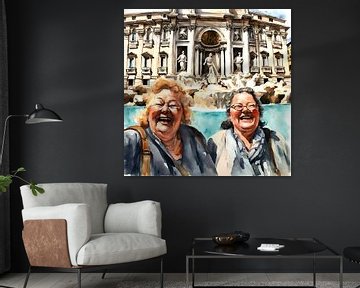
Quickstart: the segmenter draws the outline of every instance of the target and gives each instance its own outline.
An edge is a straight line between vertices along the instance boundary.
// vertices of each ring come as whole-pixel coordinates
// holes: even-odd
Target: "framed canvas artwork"
[[[124,9],[124,175],[131,176],[291,176],[291,11],[287,9],[268,10],[254,9]]]

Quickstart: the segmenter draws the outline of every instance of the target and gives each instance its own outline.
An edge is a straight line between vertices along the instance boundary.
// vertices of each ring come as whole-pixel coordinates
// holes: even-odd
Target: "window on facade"
[[[269,18],[269,22],[273,22],[273,19],[271,18]]]
[[[151,40],[151,28],[148,28],[146,31],[146,40],[149,41]]]
[[[143,67],[149,67],[149,58],[145,57],[143,57]]]
[[[283,55],[280,53],[276,53],[275,56],[276,62],[276,66],[280,66],[283,67]]]
[[[150,80],[148,79],[143,79],[142,81],[144,86],[145,85],[146,86],[150,84]]]
[[[136,54],[132,53],[129,53],[127,56],[127,64],[128,68],[135,68],[136,66],[136,56],[137,58]]]
[[[265,52],[263,52],[262,54],[261,52],[262,62],[262,66],[269,66],[269,60],[268,58],[269,54]]]
[[[249,38],[251,40],[255,40],[255,36],[254,31],[252,27],[251,26],[248,30]]]
[[[152,56],[150,54],[146,53],[144,53],[142,57],[143,64],[142,67],[145,68],[150,68],[151,66],[151,60]]]
[[[257,66],[257,55],[256,53],[252,51],[251,53],[250,51],[250,68],[253,67]]]
[[[133,28],[131,34],[131,41],[136,41],[136,30],[137,29]]]
[[[164,54],[160,54],[160,63],[161,67],[167,67],[167,56],[164,52]]]
[[[134,84],[134,79],[128,79],[128,86],[133,86]]]
[[[132,20],[136,20],[136,16],[132,16]]]
[[[162,35],[162,40],[164,41],[168,40],[168,35],[169,33],[168,26],[163,26]]]
[[[129,57],[128,67],[130,68],[134,68],[135,66],[135,58],[133,57]]]
[[[278,32],[276,35],[275,33],[275,40],[277,41],[281,41],[281,36]]]
[[[260,36],[260,41],[266,41],[265,32],[263,29],[261,29],[259,34]]]
[[[261,20],[263,18],[260,16],[258,16],[258,19]]]
[[[153,17],[151,15],[147,15],[147,19],[151,19]]]

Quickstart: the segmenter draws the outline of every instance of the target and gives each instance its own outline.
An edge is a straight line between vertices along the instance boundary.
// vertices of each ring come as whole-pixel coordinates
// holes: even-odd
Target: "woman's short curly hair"
[[[143,97],[146,103],[146,108],[140,112],[136,119],[139,125],[145,128],[149,127],[148,118],[150,104],[155,96],[156,94],[160,93],[163,89],[168,89],[179,97],[183,110],[182,123],[186,124],[190,124],[191,120],[191,111],[190,107],[193,103],[193,98],[186,93],[180,83],[174,80],[165,78],[160,76],[154,83],[150,89],[149,93]]]
[[[262,118],[263,114],[263,109],[261,101],[256,97],[255,92],[251,87],[242,87],[237,90],[233,92],[231,96],[226,103],[226,113],[228,117],[229,117],[230,113],[230,107],[232,100],[233,99],[235,95],[245,92],[251,95],[258,106],[259,108],[260,115],[260,119]],[[228,129],[233,128],[233,124],[230,120],[229,118],[226,120],[222,122],[220,127],[223,129]],[[266,124],[265,122],[260,120],[259,125],[260,127],[264,127]]]

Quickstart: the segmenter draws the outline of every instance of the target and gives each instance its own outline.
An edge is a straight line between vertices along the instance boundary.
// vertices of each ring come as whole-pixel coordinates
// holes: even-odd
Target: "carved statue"
[[[186,70],[186,66],[187,58],[184,51],[182,51],[182,53],[178,56],[177,60],[180,65],[180,71],[184,71]]]
[[[218,74],[217,69],[214,62],[212,57],[212,53],[209,53],[208,57],[206,57],[203,65],[207,65],[208,69],[207,80],[209,84],[217,84],[218,80],[217,81]]]
[[[185,27],[181,27],[179,33],[179,39],[183,40],[187,40],[187,28]]]
[[[240,30],[239,29],[235,29],[234,31],[233,40],[236,41],[240,41],[241,39]]]
[[[234,64],[236,65],[236,69],[235,72],[242,72],[241,67],[241,66],[243,62],[243,57],[242,59],[241,54],[239,51],[238,54],[234,59]]]

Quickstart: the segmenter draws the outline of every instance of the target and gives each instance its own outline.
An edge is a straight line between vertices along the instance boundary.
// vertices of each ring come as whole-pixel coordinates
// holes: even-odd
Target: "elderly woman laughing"
[[[263,109],[260,102],[256,97],[254,90],[248,87],[244,87],[233,93],[226,108],[228,119],[224,121],[221,125],[222,130],[213,135],[208,142],[208,147],[217,168],[218,175],[223,176],[290,176],[290,160],[289,149],[283,136],[277,132],[265,127],[265,123],[261,121],[261,118]]]
[[[215,166],[206,148],[206,141],[203,135],[197,130],[189,125],[191,113],[190,105],[192,100],[177,82],[163,78],[158,78],[152,87],[151,91],[146,100],[146,107],[137,120],[139,126],[133,126],[125,129],[124,136],[124,174],[134,176],[146,175],[157,176],[205,176],[216,175],[216,171]]]

